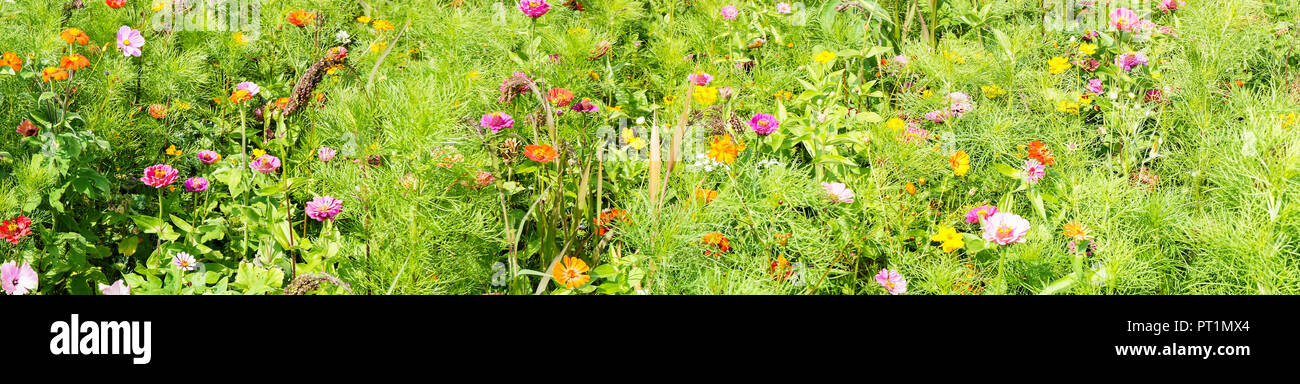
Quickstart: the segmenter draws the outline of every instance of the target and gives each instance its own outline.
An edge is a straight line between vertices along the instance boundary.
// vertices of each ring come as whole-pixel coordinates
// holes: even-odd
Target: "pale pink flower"
[[[983,226],[983,238],[987,241],[1002,245],[1025,242],[1025,236],[1029,229],[1030,225],[1027,220],[1017,215],[1006,212],[997,212],[985,220]]]
[[[24,262],[21,267],[14,261],[9,261],[0,266],[0,286],[8,295],[24,295],[36,290],[39,284],[39,278],[37,274],[28,263]]]
[[[98,284],[99,290],[105,295],[130,295],[130,288],[126,285],[122,279],[115,281],[112,285]]]
[[[141,47],[144,45],[145,41],[140,31],[124,25],[119,28],[116,37],[117,47],[123,52],[124,56],[134,56],[139,57],[142,53]]]
[[[172,264],[182,271],[194,271],[197,267],[197,262],[195,258],[186,252],[181,252],[173,256]]]
[[[329,147],[322,146],[318,150],[318,159],[323,162],[328,162],[332,160],[336,155],[337,151]]]
[[[1109,26],[1117,30],[1126,32],[1131,31],[1136,27],[1137,27],[1141,20],[1135,11],[1125,8],[1116,8],[1109,13]]]
[[[785,2],[781,2],[776,4],[776,8],[777,12],[784,14],[788,14],[792,12],[792,9],[790,4]]]
[[[1027,159],[1025,163],[1024,170],[1027,180],[1031,184],[1036,184],[1045,176],[1046,166],[1036,159]]]
[[[260,86],[252,82],[246,81],[240,83],[236,85],[236,90],[243,90],[248,92],[249,96],[253,96],[257,95],[260,91]]]
[[[839,182],[833,183],[829,183],[823,182],[822,185],[824,191],[829,199],[834,202],[841,203],[850,203],[854,202],[855,193],[844,184]]]
[[[892,295],[896,295],[907,292],[907,282],[898,271],[885,268],[880,270],[878,274],[874,277],[876,281]]]
[[[738,15],[738,11],[736,7],[731,5],[727,5],[721,9],[720,14],[724,19],[730,20],[734,20]]]

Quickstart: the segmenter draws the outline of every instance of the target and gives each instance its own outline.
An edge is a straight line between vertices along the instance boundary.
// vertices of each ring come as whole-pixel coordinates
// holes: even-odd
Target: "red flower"
[[[23,120],[19,125],[16,130],[16,132],[23,135],[23,136],[30,137],[36,136],[39,132],[39,128],[35,125],[29,120]]]
[[[597,228],[596,234],[599,236],[605,235],[610,228],[610,226],[614,220],[622,218],[626,222],[630,222],[626,216],[627,212],[616,208],[609,208],[600,213],[598,217],[593,219],[594,223]]]
[[[548,101],[557,107],[563,107],[568,106],[574,97],[574,95],[570,90],[563,88],[553,88],[548,91]]]
[[[25,216],[20,216],[12,220],[7,220],[0,224],[0,238],[8,241],[15,245],[19,244],[19,239],[31,234],[30,228],[31,220]]]
[[[1056,160],[1054,155],[1050,149],[1045,144],[1036,140],[1028,145],[1027,150],[1030,158],[1035,159],[1048,166],[1053,166]]]
[[[110,7],[115,9],[119,9],[125,6],[125,0],[106,0],[105,3]]]
[[[525,147],[524,154],[529,158],[534,161],[542,163],[547,163],[557,158],[558,155],[555,149],[547,145],[529,145]]]

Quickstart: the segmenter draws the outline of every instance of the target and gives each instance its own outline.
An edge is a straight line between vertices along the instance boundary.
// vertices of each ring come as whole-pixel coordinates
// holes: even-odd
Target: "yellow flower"
[[[787,43],[787,48],[793,48],[794,46],[793,42],[789,42],[791,43]]]
[[[780,99],[784,101],[788,101],[792,99],[793,95],[791,92],[782,90],[784,91],[777,91],[774,95],[775,98]]]
[[[965,245],[962,235],[957,232],[954,227],[941,227],[938,233],[931,237],[931,241],[941,243],[940,246],[944,252],[951,252]]]
[[[266,151],[261,149],[254,149],[252,152],[252,158],[255,159],[260,157],[266,154]]]
[[[952,62],[955,62],[959,64],[963,64],[966,63],[965,59],[961,55],[954,51],[945,51],[943,54],[946,59]]]
[[[983,91],[986,98],[993,99],[997,97],[1007,93],[1001,87],[995,84],[986,86],[982,86],[981,89]]]
[[[572,36],[584,36],[588,34],[589,30],[585,28],[581,27],[573,27],[568,30],[567,33]]]
[[[928,89],[926,89],[921,92],[920,97],[924,98],[928,98],[932,96],[933,94],[932,90]]]
[[[1085,226],[1076,222],[1070,222],[1064,225],[1064,235],[1076,241],[1091,240],[1093,239],[1089,229]]]
[[[583,260],[568,256],[563,256],[563,262],[557,261],[553,269],[553,278],[560,284],[569,289],[577,288],[586,284],[591,279],[586,273],[589,269]]]
[[[390,31],[394,29],[394,26],[390,21],[380,19],[373,22],[372,27],[379,31]]]
[[[158,1],[154,1],[152,4],[151,9],[156,12],[163,10],[167,5],[168,1],[164,0],[160,0]]]
[[[1084,54],[1090,56],[1096,53],[1097,45],[1089,43],[1083,43],[1078,47],[1080,52]]]
[[[1059,56],[1054,57],[1048,61],[1049,67],[1049,72],[1052,74],[1059,74],[1064,72],[1070,68],[1071,66],[1067,59]]]
[[[472,70],[466,74],[466,78],[471,81],[474,80],[479,79],[482,75],[480,71],[476,70]]]
[[[1151,77],[1155,80],[1159,80],[1162,78],[1162,74],[1159,72],[1153,72],[1152,74],[1151,72]]]
[[[378,41],[370,46],[370,51],[374,53],[378,53],[386,49],[388,45],[385,41]]]
[[[735,140],[728,134],[715,136],[706,155],[711,159],[726,164],[730,164],[734,163],[739,153],[745,149],[746,145],[743,141]]]
[[[702,86],[697,85],[692,93],[693,99],[703,106],[709,106],[715,103],[718,99],[719,93],[716,87]]]
[[[172,145],[166,149],[165,153],[168,155],[172,156],[176,156],[178,157],[182,155],[182,151],[178,150],[175,146],[176,145]]]
[[[612,111],[623,112],[623,107],[621,105],[617,106],[609,107],[609,110]]]
[[[836,54],[829,51],[824,50],[816,55],[815,55],[814,59],[816,62],[824,64],[836,58]]]
[[[639,151],[645,148],[646,142],[643,138],[635,136],[634,132],[629,129],[624,129],[622,137],[627,146],[634,148]]]
[[[672,105],[675,101],[675,97],[671,95],[666,95],[663,99],[664,104]]]
[[[1090,95],[1084,94],[1086,95],[1082,95],[1078,98],[1079,102],[1082,106],[1090,106],[1092,103],[1092,99]]]
[[[232,36],[233,41],[238,45],[246,45],[246,43],[245,38],[242,32],[235,32]]]
[[[959,150],[952,155],[949,160],[950,164],[954,170],[954,174],[959,177],[966,175],[970,169],[970,157],[966,152]]]
[[[590,77],[595,81],[596,81],[600,80],[600,76],[595,72],[589,72],[588,75]]]
[[[369,23],[372,19],[371,17],[362,15],[356,18],[355,20],[360,23]]]
[[[1078,115],[1080,109],[1079,104],[1066,100],[1061,100],[1056,103],[1056,110],[1059,112]]]
[[[1281,127],[1285,129],[1290,127],[1296,124],[1300,119],[1300,115],[1293,112],[1280,115],[1279,117],[1281,121]]]
[[[694,193],[697,201],[701,204],[706,204],[711,202],[717,198],[718,194],[717,190],[703,189],[696,189]]]
[[[906,125],[906,122],[900,118],[894,117],[886,122],[886,126],[892,130],[896,130],[895,131],[903,129]]]

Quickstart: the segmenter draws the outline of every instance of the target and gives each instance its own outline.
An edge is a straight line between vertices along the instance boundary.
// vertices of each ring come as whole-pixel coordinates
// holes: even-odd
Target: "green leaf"
[[[616,268],[609,264],[603,264],[593,269],[591,273],[593,277],[598,278],[612,278],[617,276],[618,272]]]
[[[150,216],[137,215],[132,217],[132,219],[141,230],[146,233],[157,233],[161,231],[162,227],[165,223],[159,218]]]
[[[259,267],[247,262],[241,262],[235,277],[235,281],[230,286],[241,290],[247,295],[256,295],[268,293],[281,288],[283,282],[284,274],[280,269],[274,268],[268,269]]]
[[[126,238],[122,240],[118,243],[118,251],[123,255],[128,256],[132,256],[136,251],[141,241],[141,238],[137,236],[131,236],[133,237]]]
[[[170,215],[172,222],[176,227],[185,232],[193,232],[194,228],[187,222],[179,217],[175,215]]]

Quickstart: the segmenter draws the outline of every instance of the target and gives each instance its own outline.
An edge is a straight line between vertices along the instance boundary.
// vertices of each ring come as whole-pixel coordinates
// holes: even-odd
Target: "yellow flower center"
[[[123,40],[122,43],[125,46],[130,46],[131,44],[132,43],[128,40]]]
[[[16,231],[18,228],[19,227],[15,224],[11,224],[6,228],[11,232]]]
[[[1003,225],[998,227],[998,235],[1001,236],[1007,236],[1011,235],[1013,229],[1007,226]]]
[[[155,177],[156,177],[160,178],[165,176],[166,174],[165,170],[161,169],[156,169],[154,172]]]
[[[760,119],[758,122],[759,125],[762,126],[766,127],[769,123],[769,120],[767,119]]]
[[[536,1],[530,1],[529,4],[530,7],[538,7],[539,5],[540,4]]]

